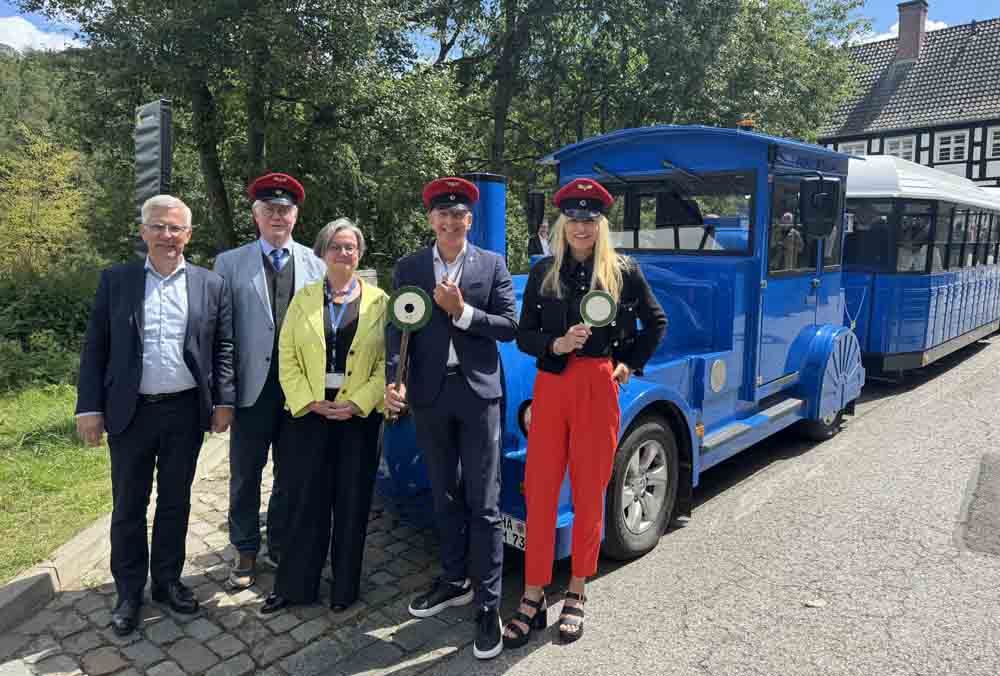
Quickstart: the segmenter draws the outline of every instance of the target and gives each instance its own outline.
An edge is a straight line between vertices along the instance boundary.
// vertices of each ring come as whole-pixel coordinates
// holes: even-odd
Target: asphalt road
[[[479,663],[465,650],[435,667],[434,674],[624,675],[629,674],[793,675],[1000,674],[1000,412],[1000,339],[996,336],[897,384],[870,383],[856,413],[837,437],[821,444],[805,443],[789,430],[708,472],[697,494],[698,505],[689,521],[674,525],[651,554],[623,566],[603,561],[599,575],[590,585],[584,638],[569,647],[556,644],[555,626],[521,650],[506,652],[493,662]],[[516,599],[517,576],[506,579],[508,605]],[[549,613],[555,623],[558,604]]]

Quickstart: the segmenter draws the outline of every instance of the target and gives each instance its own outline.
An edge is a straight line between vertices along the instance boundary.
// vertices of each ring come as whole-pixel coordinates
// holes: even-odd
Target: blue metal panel
[[[852,320],[854,324],[853,329],[864,352],[869,352],[869,337],[874,293],[873,289],[874,281],[874,274],[866,272],[844,271],[842,275],[845,296],[844,311],[844,325],[851,329]]]

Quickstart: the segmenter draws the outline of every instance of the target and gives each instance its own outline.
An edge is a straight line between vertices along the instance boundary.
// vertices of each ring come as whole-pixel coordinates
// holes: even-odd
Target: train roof
[[[889,198],[894,197],[949,201],[1000,211],[1000,191],[987,191],[968,179],[892,156],[866,156],[866,162],[852,162],[847,181],[847,198]]]
[[[679,136],[708,133],[712,135],[737,137],[744,140],[754,140],[766,144],[802,151],[806,151],[817,156],[841,159],[858,159],[817,145],[744,130],[700,125],[656,125],[648,127],[624,129],[586,139],[563,147],[539,160],[540,164],[558,164],[567,158],[605,144],[612,144],[622,141],[642,140],[651,141],[661,137]]]

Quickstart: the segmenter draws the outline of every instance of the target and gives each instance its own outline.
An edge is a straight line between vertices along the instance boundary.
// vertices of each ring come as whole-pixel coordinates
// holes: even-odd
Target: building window
[[[1000,127],[992,127],[988,129],[987,136],[987,157],[991,159],[1000,159]]]
[[[865,156],[867,153],[867,141],[854,141],[852,142],[843,142],[839,144],[838,151],[844,154],[856,156]]]
[[[885,154],[897,157],[910,161],[915,161],[915,137],[911,136],[909,137],[899,137],[886,139],[885,146]]]
[[[967,144],[967,132],[954,133],[938,134],[936,143],[937,147],[937,151],[936,162],[954,162],[965,161],[967,154],[966,150]]]

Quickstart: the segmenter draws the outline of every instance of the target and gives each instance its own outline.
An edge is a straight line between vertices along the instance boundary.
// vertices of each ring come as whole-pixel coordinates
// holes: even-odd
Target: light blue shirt
[[[188,303],[186,265],[183,259],[169,276],[163,277],[156,271],[147,257],[145,267],[144,315],[142,373],[139,389],[140,394],[163,394],[183,391],[197,387],[197,382],[183,359],[183,353],[188,314]]]
[[[284,247],[275,247],[272,245],[264,238],[259,238],[258,242],[264,255],[270,260],[274,260],[271,257],[271,252],[279,248],[285,252],[285,261],[287,264],[287,257],[291,255],[290,246],[293,239],[289,238]]]

